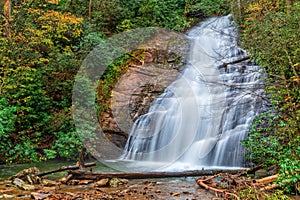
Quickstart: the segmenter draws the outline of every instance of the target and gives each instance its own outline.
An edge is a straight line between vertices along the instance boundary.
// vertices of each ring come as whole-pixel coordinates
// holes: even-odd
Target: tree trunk
[[[92,7],[92,0],[89,0],[88,11],[88,15],[89,21],[91,21],[91,17]]]
[[[286,6],[287,12],[289,15],[290,11],[291,5],[291,0],[286,0]]]
[[[242,18],[241,14],[242,16],[241,11],[241,0],[237,0],[238,8],[238,18],[240,22],[241,20],[241,16]]]
[[[4,0],[4,16],[8,19],[10,19],[11,15],[11,0]]]
[[[75,171],[70,171],[69,174],[72,174],[74,179],[82,179],[95,180],[99,180],[105,178],[115,178],[136,179],[157,178],[178,177],[184,177],[199,176],[212,175],[220,173],[226,173],[235,174],[241,172],[241,170],[197,170],[193,171],[175,172],[93,172],[85,170],[73,170]]]
[[[70,5],[69,3],[70,10],[73,14],[74,10],[74,0],[70,0]]]
[[[6,36],[10,36],[11,30],[10,26],[11,10],[11,0],[4,0],[4,15],[6,22],[4,26],[5,26],[4,28],[4,32]]]

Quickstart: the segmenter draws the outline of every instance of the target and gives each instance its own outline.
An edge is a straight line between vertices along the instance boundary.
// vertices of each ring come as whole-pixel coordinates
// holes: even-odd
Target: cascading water
[[[191,43],[189,62],[178,78],[171,84],[166,89],[152,104],[147,114],[140,116],[132,126],[122,159],[129,161],[141,161],[147,164],[151,169],[150,163],[171,170],[180,170],[222,167],[244,167],[244,150],[240,142],[246,138],[250,124],[259,111],[262,102],[259,98],[264,91],[255,87],[262,82],[261,71],[258,66],[254,65],[249,61],[234,62],[247,56],[246,52],[238,47],[238,34],[236,26],[232,20],[232,16],[228,15],[223,17],[211,18],[195,27],[188,33]]]

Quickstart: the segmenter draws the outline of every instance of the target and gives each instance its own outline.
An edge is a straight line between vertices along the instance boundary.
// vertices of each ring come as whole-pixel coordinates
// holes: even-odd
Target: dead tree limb
[[[276,174],[271,176],[265,177],[257,180],[253,180],[255,181],[253,182],[255,186],[265,185],[271,183],[275,182],[277,180],[278,176],[278,174]]]
[[[211,181],[212,181],[212,179],[220,175],[221,174],[217,174],[217,175],[207,178],[203,179],[201,178],[196,181],[199,186],[207,190],[210,190],[216,193],[217,194],[222,194],[224,195],[226,199],[230,196],[234,197],[235,199],[239,199],[239,197],[235,194],[227,191],[223,189],[219,189],[208,185],[204,182]]]
[[[274,184],[272,185],[271,185],[260,188],[260,191],[266,191],[275,189],[279,188],[279,185],[278,184]]]
[[[250,56],[246,56],[246,57],[241,58],[237,60],[226,63],[224,63],[220,66],[222,67],[226,67],[231,64],[234,64],[239,63],[246,60],[250,59]]]
[[[262,168],[263,164],[259,164],[251,168],[247,169],[246,170],[247,174],[251,174],[256,172],[258,170]]]
[[[42,172],[36,175],[39,176],[41,176],[39,177],[54,173],[63,171],[72,170],[76,170],[80,168],[78,165],[73,165],[75,166],[63,166],[58,169],[48,171]],[[85,167],[89,167],[96,166],[96,163],[94,162],[90,163],[88,163],[83,166]]]

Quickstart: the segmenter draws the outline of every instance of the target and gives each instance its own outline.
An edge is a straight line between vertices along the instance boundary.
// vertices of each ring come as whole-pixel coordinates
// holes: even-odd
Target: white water
[[[223,64],[245,57],[246,53],[238,47],[238,32],[230,15],[225,17],[211,18],[193,28],[188,34],[192,42],[189,59],[189,63],[178,78],[165,89],[164,93],[154,101],[148,113],[138,118],[131,129],[122,160],[133,161],[134,166],[141,165],[146,169],[185,170],[207,168],[213,168],[244,167],[244,148],[239,143],[246,138],[250,124],[262,105],[259,99],[263,91],[257,87],[262,81],[259,67],[246,61],[224,67],[219,67]]]

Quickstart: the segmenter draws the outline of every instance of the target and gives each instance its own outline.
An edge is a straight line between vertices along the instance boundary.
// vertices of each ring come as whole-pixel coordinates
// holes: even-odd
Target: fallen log
[[[226,67],[231,64],[234,64],[239,63],[246,60],[250,59],[250,56],[246,56],[246,57],[241,58],[237,60],[226,63],[224,63],[219,67]]]
[[[70,170],[76,170],[80,168],[80,166],[76,165],[72,166],[63,166],[58,169],[47,171],[39,173],[35,176],[37,176],[41,177],[42,176],[48,175],[53,173],[65,171]],[[84,164],[84,167],[89,167],[96,166],[96,164],[97,163],[94,162],[90,163]]]
[[[278,184],[274,184],[272,185],[271,185],[260,188],[260,191],[266,191],[275,189],[279,188],[279,185]]]
[[[251,168],[245,170],[246,173],[249,174],[254,174],[255,172],[263,167],[263,164],[259,164]]]
[[[76,170],[72,171],[69,171],[69,174],[72,174],[74,179],[84,179],[99,180],[105,178],[116,178],[135,179],[156,178],[160,178],[179,177],[184,177],[199,176],[212,175],[216,174],[223,173],[235,174],[241,172],[241,170],[195,170],[191,171],[175,172],[93,172],[85,170]]]
[[[262,178],[263,179],[254,180],[253,182],[255,186],[265,185],[271,183],[275,182],[277,180],[278,176],[278,174],[276,174],[271,176],[270,176]]]

